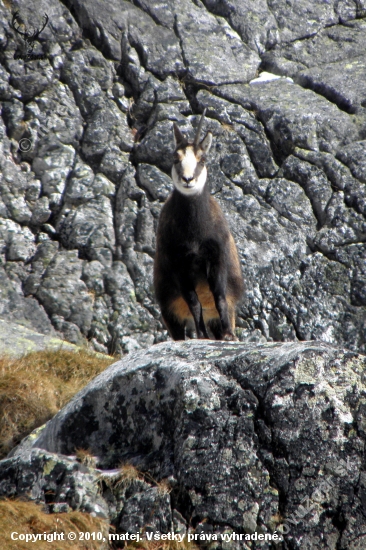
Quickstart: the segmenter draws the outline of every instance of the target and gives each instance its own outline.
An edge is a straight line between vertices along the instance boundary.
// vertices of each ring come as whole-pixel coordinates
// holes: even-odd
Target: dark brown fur
[[[223,213],[217,201],[211,196],[206,182],[201,194],[187,196],[174,189],[162,209],[157,232],[157,244],[154,265],[154,285],[157,300],[160,306],[164,322],[173,340],[181,340],[185,338],[185,327],[188,321],[193,320],[198,338],[209,338],[206,325],[217,340],[235,340],[235,306],[242,296],[244,289],[242,274],[236,246]]]

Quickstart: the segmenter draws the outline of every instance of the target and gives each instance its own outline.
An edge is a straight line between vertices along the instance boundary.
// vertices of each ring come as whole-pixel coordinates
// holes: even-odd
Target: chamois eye
[[[180,159],[178,153],[174,153],[173,160],[174,163],[176,164],[180,162]]]

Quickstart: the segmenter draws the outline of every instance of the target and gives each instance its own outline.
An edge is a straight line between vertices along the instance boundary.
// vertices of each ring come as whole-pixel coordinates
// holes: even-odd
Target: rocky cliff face
[[[318,342],[253,344],[189,341],[178,343],[165,343],[131,354],[108,368],[85,388],[44,427],[33,433],[7,459],[0,462],[0,496],[29,498],[45,504],[50,511],[82,510],[107,518],[114,525],[117,534],[159,532],[193,533],[203,537],[198,542],[218,539],[210,548],[235,550],[280,548],[284,550],[360,550],[366,547],[365,496],[365,379],[366,357]],[[276,531],[283,540],[275,544],[258,540],[221,542],[221,534],[272,534]],[[133,477],[134,467],[144,474]]]
[[[20,322],[44,333],[60,332],[72,343],[87,337],[98,351],[128,351],[166,339],[152,291],[152,267],[155,245],[155,231],[161,206],[171,190],[172,121],[176,121],[182,130],[192,135],[200,112],[208,107],[204,130],[211,130],[215,137],[208,168],[211,188],[228,216],[240,253],[248,291],[239,312],[240,337],[280,341],[319,339],[365,352],[366,348],[366,162],[365,76],[366,8],[363,1],[261,0],[242,2],[236,0],[126,1],[40,0],[35,8],[24,0],[0,3],[0,173],[0,316]],[[45,60],[24,60],[24,39],[9,26],[16,9],[28,28],[41,27],[45,12],[50,20],[34,45],[33,55],[44,54]],[[263,69],[282,77],[271,81],[255,81]]]

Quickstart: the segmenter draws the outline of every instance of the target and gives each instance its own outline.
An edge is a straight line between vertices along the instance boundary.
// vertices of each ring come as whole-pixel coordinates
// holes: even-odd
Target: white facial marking
[[[197,165],[197,160],[196,158],[192,147],[187,147],[185,153],[185,154],[181,162],[182,172],[182,176],[186,178],[190,178],[194,176],[194,171]]]
[[[207,176],[207,171],[206,167],[203,168],[198,178],[193,180],[189,184],[189,188],[185,182],[179,178],[174,165],[173,164],[172,173],[172,177],[173,183],[176,189],[183,194],[189,196],[199,194],[202,192],[206,182]]]
[[[181,177],[179,177],[176,167],[173,164],[172,173],[172,177],[175,188],[184,195],[190,196],[202,193],[207,177],[207,170],[204,166],[197,179],[194,177],[194,173],[197,166],[197,159],[195,155],[193,147],[189,146],[185,150],[183,157],[180,163],[181,169]],[[186,178],[187,181],[181,178]],[[195,178],[191,180],[190,178]]]

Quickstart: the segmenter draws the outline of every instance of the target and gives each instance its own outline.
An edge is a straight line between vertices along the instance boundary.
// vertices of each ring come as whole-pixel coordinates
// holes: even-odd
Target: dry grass
[[[0,458],[4,457],[20,440],[52,417],[80,390],[92,379],[101,372],[110,364],[116,360],[111,357],[104,357],[85,350],[72,351],[60,349],[34,352],[29,353],[20,358],[0,357]]]
[[[43,511],[42,507],[32,502],[12,500],[2,500],[0,504],[0,519],[1,549],[6,550],[27,550],[31,547],[40,550],[52,549],[57,550],[100,550],[108,548],[108,544],[97,541],[78,541],[79,533],[91,532],[102,532],[104,538],[108,541],[108,534],[109,526],[106,521],[80,512],[74,512],[59,514],[48,514]],[[65,540],[49,542],[45,540],[37,540],[35,543],[11,539],[11,532],[34,534],[65,533]],[[76,533],[76,541],[67,540],[67,534],[71,532]]]
[[[5,499],[0,501],[0,524],[1,550],[27,550],[31,547],[40,550],[45,550],[52,547],[56,550],[102,550],[122,548],[124,542],[116,542],[108,544],[108,535],[110,527],[106,521],[81,512],[60,513],[50,514],[46,513],[40,505],[27,501]],[[123,550],[200,550],[194,542],[188,542],[186,536],[182,543],[167,540],[155,541],[143,541],[127,543]],[[43,539],[35,542],[29,542],[11,539],[11,533],[35,535],[51,534],[56,533],[64,533],[64,540],[47,541]],[[79,533],[101,533],[105,541],[91,540],[79,540]],[[76,541],[68,540],[67,535],[71,532],[76,534]]]
[[[72,351],[61,349],[57,351],[43,351],[30,353],[20,358],[0,356],[0,452],[3,456],[22,438],[49,419],[92,379],[116,359],[109,357],[101,357],[86,350]],[[106,521],[78,512],[47,514],[41,506],[29,501],[0,499],[0,550],[28,550],[30,546],[43,550],[51,548],[55,550],[105,550],[109,548],[122,548],[119,543],[109,546],[108,541],[109,526]],[[130,464],[122,464],[112,481],[115,486],[124,483],[130,484],[134,479],[144,479],[154,483],[163,493],[171,491],[165,479],[159,483]],[[197,546],[184,540],[181,544],[175,541],[144,541],[137,543],[131,543],[123,550],[198,550]],[[38,540],[34,543],[11,539],[11,532],[35,534],[65,533],[65,541],[56,541]],[[88,449],[78,449],[76,453],[79,461],[85,464],[92,465],[95,459]],[[106,542],[79,540],[78,533],[94,533],[102,532]],[[77,536],[75,541],[68,540],[66,535],[73,531]]]
[[[127,488],[132,484],[132,482],[138,479],[143,479],[143,475],[137,468],[130,464],[126,463],[121,465],[120,468],[110,473],[104,473],[100,474],[99,478],[99,482],[102,487],[103,483],[111,489],[114,488],[124,487]]]
[[[60,349],[56,351],[42,351],[30,353],[20,358],[0,356],[0,458],[24,437],[51,417],[91,380],[116,359],[109,357],[103,357],[84,350],[72,351]],[[28,550],[31,546],[41,550],[52,548],[56,550],[105,550],[112,547],[107,544],[109,527],[106,521],[78,512],[47,514],[41,507],[32,502],[5,499],[0,501],[0,550]],[[167,480],[157,482],[148,474],[141,472],[131,464],[123,464],[111,481],[115,485],[122,483],[129,485],[136,479],[143,479],[156,485],[163,494],[171,491]],[[130,543],[123,550],[198,550],[198,546],[185,540],[181,543],[174,541],[145,541]],[[65,541],[56,541],[38,540],[34,543],[11,539],[11,532],[35,534],[65,533]],[[95,459],[88,449],[78,449],[76,453],[78,461],[93,466]],[[78,533],[94,533],[102,532],[106,542],[78,540]],[[77,533],[77,541],[69,541],[66,535],[71,532]],[[114,544],[113,548],[122,548]]]
[[[226,133],[230,133],[235,132],[235,130],[232,124],[228,124],[228,123],[221,122],[221,125],[224,130]]]
[[[158,491],[161,495],[170,493],[172,489],[167,479],[163,479],[159,482],[154,479],[148,472],[143,472],[139,470],[133,465],[128,463],[125,463],[120,466],[118,474],[116,474],[115,478],[115,486],[122,485],[129,486],[134,480],[139,479],[143,480],[157,487]]]
[[[121,465],[120,470],[120,478],[130,483],[135,480],[141,478],[141,473],[136,467],[131,464],[127,463],[125,463]]]
[[[76,450],[76,457],[78,461],[88,467],[95,468],[97,464],[97,459],[92,453],[89,449],[84,449],[80,448]]]

